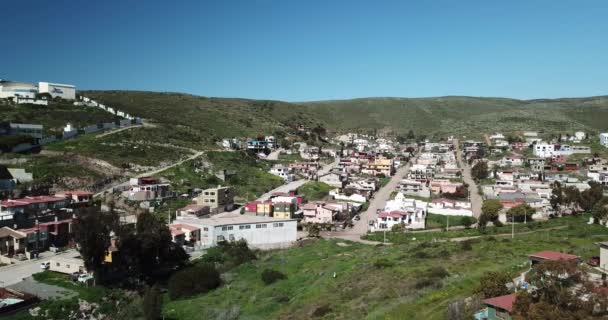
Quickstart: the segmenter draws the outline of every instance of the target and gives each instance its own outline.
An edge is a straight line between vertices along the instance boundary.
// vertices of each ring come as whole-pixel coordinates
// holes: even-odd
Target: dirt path
[[[462,176],[464,181],[469,187],[469,195],[473,213],[474,217],[478,219],[481,214],[481,209],[483,201],[482,197],[478,194],[478,190],[477,185],[473,179],[471,175],[471,170],[470,166],[463,161],[462,157],[462,153],[460,149],[459,141],[457,139],[455,142],[457,160],[460,168],[464,171]]]
[[[448,239],[449,241],[456,242],[460,242],[464,241],[469,240],[492,236],[493,237],[501,237],[512,236],[512,233],[504,233],[502,234],[483,235],[477,236],[461,237]],[[568,227],[568,225],[564,225],[564,226],[553,227],[549,228],[533,230],[523,232],[515,233],[515,236],[535,233],[538,232],[543,232],[547,231],[563,229]]]

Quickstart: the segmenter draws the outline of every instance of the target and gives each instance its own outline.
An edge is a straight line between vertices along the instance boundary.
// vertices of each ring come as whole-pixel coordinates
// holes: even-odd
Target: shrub
[[[381,259],[377,259],[374,263],[374,267],[379,269],[386,268],[394,266],[394,262],[389,260],[385,258],[379,258]]]
[[[460,246],[461,250],[466,251],[471,251],[472,249],[472,243],[469,241],[468,240],[460,242]]]
[[[162,306],[163,300],[159,289],[155,286],[147,289],[143,297],[142,306],[144,317],[147,320],[156,320],[161,319],[162,315]]]
[[[461,221],[463,226],[468,229],[469,228],[476,222],[476,219],[472,217],[466,216],[464,217],[463,217]]]
[[[418,251],[414,253],[414,257],[418,259],[424,259],[429,258],[428,252],[427,254],[425,251]]]
[[[504,224],[499,220],[497,219],[493,221],[494,226],[498,227],[502,227]]]
[[[207,264],[201,264],[179,271],[170,278],[168,287],[170,299],[176,299],[183,298],[202,293],[205,293],[220,286],[221,283],[220,274],[213,265]]]
[[[286,275],[279,271],[274,270],[270,269],[266,269],[262,271],[261,277],[262,281],[267,285],[269,285],[277,281],[286,279],[287,277]]]

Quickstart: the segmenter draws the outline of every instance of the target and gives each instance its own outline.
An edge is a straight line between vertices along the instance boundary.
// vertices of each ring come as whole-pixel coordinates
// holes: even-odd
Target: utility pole
[[[446,227],[446,231],[449,231],[449,215],[446,215],[446,221],[447,219]]]
[[[514,239],[514,216],[516,215],[512,214],[512,239]]]

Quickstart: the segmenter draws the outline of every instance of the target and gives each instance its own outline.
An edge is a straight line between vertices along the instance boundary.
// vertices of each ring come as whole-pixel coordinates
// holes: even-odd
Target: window
[[[239,226],[239,229],[250,229],[251,227],[251,225],[243,225]]]
[[[218,235],[220,236],[217,236],[217,240],[218,242],[223,241],[225,240],[223,236],[222,235]]]
[[[209,192],[204,192],[204,195],[209,195]]]
[[[58,261],[56,264],[57,267],[60,267],[60,263]]]
[[[262,224],[262,228],[266,228],[267,226],[267,224]]]
[[[273,227],[282,227],[285,225],[282,223],[275,223],[274,222]]]
[[[233,230],[233,226],[228,226],[228,230]]]
[[[236,240],[235,239],[234,235],[230,234],[229,236],[229,240],[232,241]]]
[[[208,228],[206,227],[203,228],[204,231],[208,231]]]

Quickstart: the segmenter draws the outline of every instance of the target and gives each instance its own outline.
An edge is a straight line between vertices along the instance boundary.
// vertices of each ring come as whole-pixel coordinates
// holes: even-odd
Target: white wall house
[[[78,258],[72,258],[60,257],[56,256],[58,257],[54,257],[50,260],[49,269],[51,271],[67,274],[71,274],[77,272],[84,272],[86,271],[83,260]]]
[[[76,96],[76,90],[75,86],[71,85],[51,83],[45,82],[39,82],[38,89],[39,93],[49,93],[53,98],[58,97],[68,100],[75,100]]]
[[[602,133],[599,135],[600,139],[600,144],[604,146],[604,147],[608,147],[608,133]]]
[[[199,227],[201,231],[201,244],[206,247],[216,246],[219,242],[226,241],[236,241],[241,239],[245,239],[251,248],[267,249],[282,248],[288,247],[296,241],[297,237],[297,220],[293,219],[282,219],[259,216],[239,215],[225,214],[227,215],[219,215],[208,218],[196,219],[182,219],[178,218],[175,222]]]
[[[38,90],[34,84],[27,83],[8,81],[2,80],[4,81],[0,81],[0,98],[11,98],[18,97],[25,98],[34,99]]]

